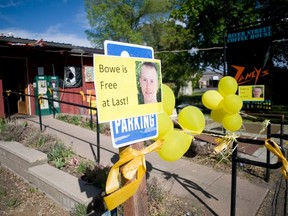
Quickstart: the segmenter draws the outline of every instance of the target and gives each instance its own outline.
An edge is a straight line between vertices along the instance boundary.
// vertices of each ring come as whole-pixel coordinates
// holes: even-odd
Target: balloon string
[[[193,136],[195,135],[199,135],[202,133],[200,132],[188,129],[184,127],[176,120],[175,121],[181,128],[185,134]]]
[[[265,130],[271,123],[269,119],[268,121],[267,119],[262,122],[262,127],[260,131],[254,138],[256,140]]]

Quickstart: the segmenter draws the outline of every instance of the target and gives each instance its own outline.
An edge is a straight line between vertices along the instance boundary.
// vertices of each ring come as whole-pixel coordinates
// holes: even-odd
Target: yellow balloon
[[[223,99],[223,97],[218,91],[214,90],[207,90],[202,96],[202,102],[205,107],[212,110],[215,109],[219,109],[221,105],[221,103]]]
[[[216,110],[211,110],[210,116],[215,122],[222,123],[222,121],[224,117],[227,113],[221,108]]]
[[[162,97],[163,108],[164,110],[169,116],[172,115],[175,105],[175,96],[173,91],[170,87],[165,84],[162,84],[162,93],[163,99]]]
[[[187,106],[180,111],[178,117],[178,121],[182,129],[186,129],[191,130],[192,134],[194,132],[198,134],[199,134],[204,130],[205,124],[205,117],[201,110],[198,108],[194,106]]]
[[[224,111],[230,114],[232,114],[236,113],[240,111],[243,105],[243,102],[239,95],[231,94],[225,96],[222,103],[222,108],[223,106]]]
[[[173,130],[174,126],[173,122],[169,116],[164,112],[157,114],[158,120],[157,118],[158,126],[158,136],[153,140],[156,140],[163,137],[166,134],[170,131]]]
[[[222,121],[223,127],[227,130],[233,132],[239,130],[242,126],[243,121],[241,115],[237,113],[235,114],[229,114],[225,115]]]
[[[157,152],[160,158],[166,161],[171,162],[175,161],[179,159],[186,153],[190,146],[192,142],[193,136],[187,134],[180,130],[176,130],[174,129],[168,133],[163,137],[164,141],[163,142],[162,148]]]
[[[234,94],[236,93],[238,88],[238,84],[235,78],[234,78],[230,76],[226,76],[222,78],[221,78],[218,84],[218,91],[222,94],[220,95],[226,96],[224,95]]]

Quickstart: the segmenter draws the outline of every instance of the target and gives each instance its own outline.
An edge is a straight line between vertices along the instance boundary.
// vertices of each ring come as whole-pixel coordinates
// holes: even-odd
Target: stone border
[[[42,191],[63,207],[70,210],[78,204],[82,204],[87,205],[92,202],[94,197],[99,197],[101,193],[100,189],[79,179],[78,178],[67,173],[52,166],[47,163],[47,155],[34,149],[29,148],[18,142],[12,142],[0,141],[0,163],[2,165],[18,175],[35,187]]]

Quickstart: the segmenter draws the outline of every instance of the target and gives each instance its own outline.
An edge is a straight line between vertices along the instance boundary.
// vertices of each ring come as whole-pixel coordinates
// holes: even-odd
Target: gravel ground
[[[2,216],[6,215],[17,216],[62,216],[66,216],[70,215],[68,211],[62,208],[51,199],[44,194],[44,193],[39,191],[35,188],[30,185],[21,178],[5,168],[0,165],[0,215]]]

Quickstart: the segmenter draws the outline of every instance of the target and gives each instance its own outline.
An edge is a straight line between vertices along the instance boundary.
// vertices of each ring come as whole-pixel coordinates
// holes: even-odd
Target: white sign
[[[138,142],[146,140],[157,137],[158,135],[157,114],[152,114],[150,115],[140,116],[132,118],[122,119],[110,122],[111,134],[113,147],[117,148],[129,145]],[[106,40],[104,43],[104,49],[105,55],[109,55],[127,57],[150,58],[154,59],[154,52],[152,47],[143,46],[132,44],[118,42]]]

